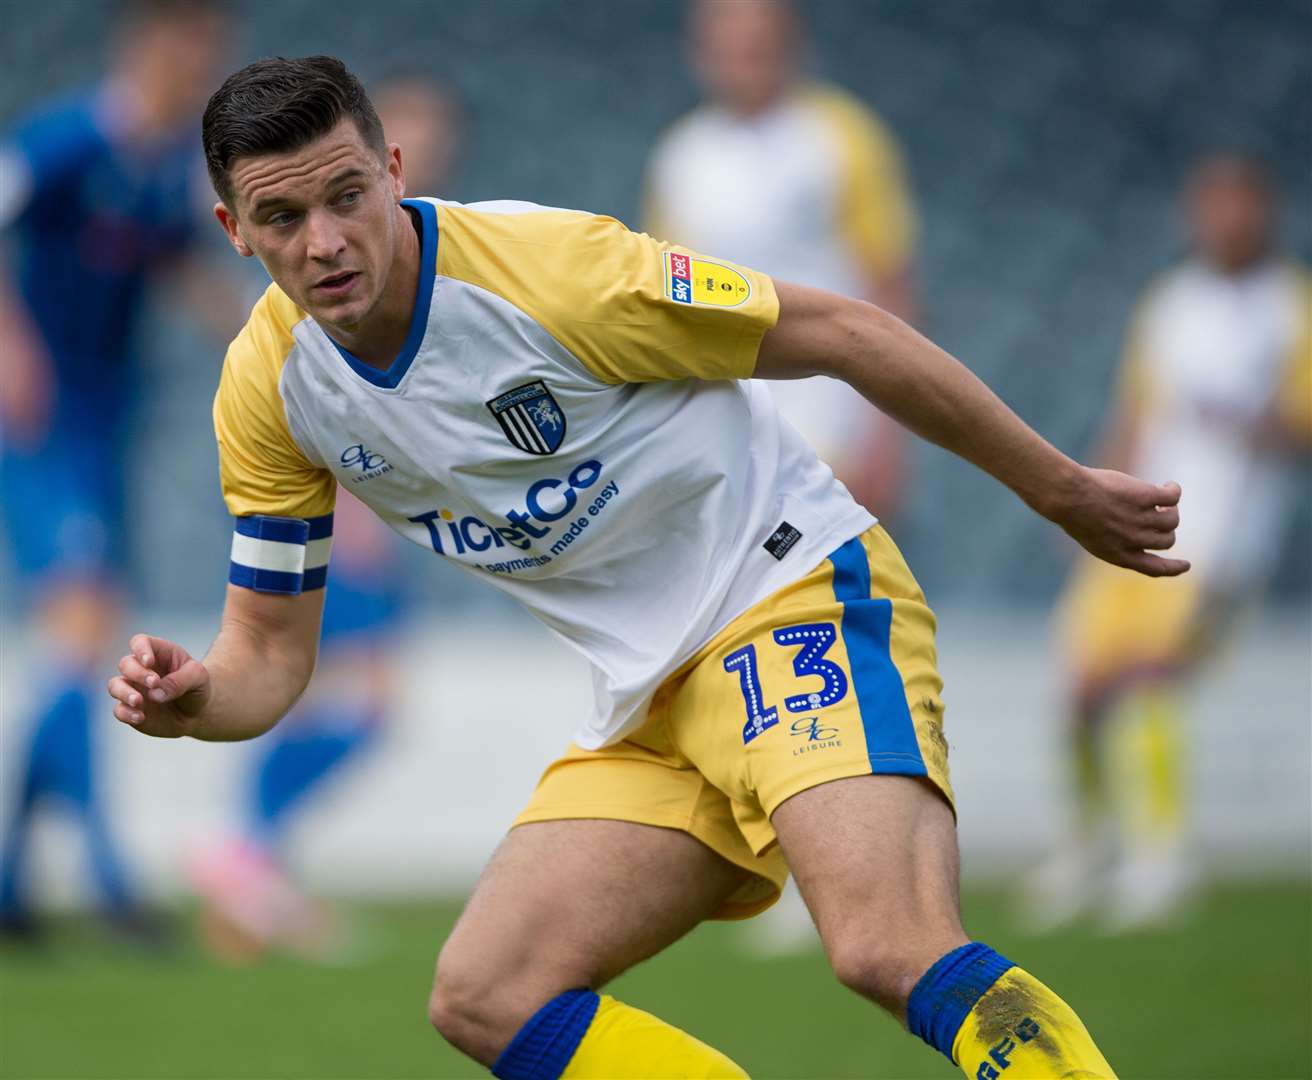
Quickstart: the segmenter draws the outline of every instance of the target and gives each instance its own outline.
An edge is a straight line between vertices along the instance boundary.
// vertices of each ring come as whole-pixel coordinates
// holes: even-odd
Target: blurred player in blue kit
[[[61,803],[77,815],[88,841],[91,869],[107,914],[124,927],[139,922],[138,902],[106,821],[92,731],[88,678],[102,662],[120,615],[119,577],[125,556],[122,505],[126,484],[151,485],[148,462],[129,473],[126,457],[135,398],[134,334],[149,284],[167,274],[186,290],[201,287],[205,274],[185,257],[197,216],[194,122],[224,51],[228,23],[219,5],[191,0],[142,0],[129,6],[118,28],[109,73],[98,85],[48,102],[9,131],[0,144],[0,222],[13,258],[0,277],[0,482],[7,546],[20,578],[6,587],[31,609],[28,625],[42,636],[34,722],[13,790],[0,862],[0,926],[14,934],[34,929],[24,870],[33,815],[43,802]]]
[[[313,676],[338,483],[405,538],[514,598],[590,661],[595,701],[492,859],[438,958],[428,1017],[446,1040],[505,1080],[569,1077],[743,1077],[742,1068],[692,1035],[597,990],[709,918],[747,918],[772,904],[789,872],[796,876],[838,980],[891,1013],[971,1077],[1114,1075],[1074,1010],[1031,974],[965,933],[958,910],[955,823],[930,609],[892,541],[779,415],[758,378],[841,377],[902,423],[988,471],[1098,556],[1153,576],[1183,574],[1188,564],[1153,553],[1173,543],[1179,488],[1079,466],[1041,439],[954,359],[881,309],[632,233],[612,218],[509,200],[466,205],[405,194],[404,151],[389,143],[362,86],[335,58],[261,60],[230,76],[207,106],[202,132],[221,225],[239,255],[259,258],[274,281],[229,349],[213,411],[224,497],[236,520],[225,610],[218,636],[202,661],[166,638],[136,633],[108,685],[116,719],[146,735],[228,741],[261,736],[287,713]],[[460,693],[476,709],[481,689],[472,679]],[[759,988],[761,1017],[770,1017],[769,987]]]
[[[287,832],[307,801],[375,742],[385,724],[394,697],[397,675],[393,661],[405,588],[394,536],[349,492],[350,484],[338,491],[334,520],[333,561],[328,574],[318,665],[306,695],[275,731],[260,741],[245,788],[243,827],[238,834],[198,854],[191,866],[193,880],[205,900],[200,923],[209,946],[221,956],[246,961],[267,948],[282,948],[313,957],[334,958],[347,945],[332,909],[297,886],[287,861]],[[456,104],[448,92],[422,75],[387,78],[371,94],[385,128],[405,152],[408,181],[424,192],[448,188],[458,145],[460,123]],[[372,456],[362,445],[346,455],[352,480],[367,472]]]

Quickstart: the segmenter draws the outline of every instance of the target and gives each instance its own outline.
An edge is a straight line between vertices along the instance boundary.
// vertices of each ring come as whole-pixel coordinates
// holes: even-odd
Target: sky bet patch
[[[782,521],[765,542],[762,547],[778,560],[782,560],[803,535],[799,530],[786,521]]]
[[[677,252],[667,251],[664,255],[665,291],[668,298],[678,303],[722,307],[736,307],[746,302],[751,297],[751,285],[747,278],[737,270],[723,264]]]

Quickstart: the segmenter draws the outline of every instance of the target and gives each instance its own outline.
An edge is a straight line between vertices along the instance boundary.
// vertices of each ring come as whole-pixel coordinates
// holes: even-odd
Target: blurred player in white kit
[[[647,170],[643,228],[653,236],[716,252],[787,279],[873,302],[914,324],[919,313],[913,266],[916,221],[899,148],[888,129],[870,109],[842,90],[802,77],[806,33],[797,12],[785,0],[695,1],[689,11],[689,55],[694,72],[709,100],[671,126],[654,148]],[[903,480],[905,445],[899,428],[844,383],[824,376],[786,384],[770,384],[778,407],[859,501],[887,520],[894,516]]]
[[[1030,882],[1028,917],[1035,928],[1059,924],[1099,908],[1110,930],[1159,923],[1178,912],[1197,876],[1187,857],[1184,741],[1181,721],[1186,693],[1201,664],[1214,658],[1230,623],[1260,596],[1293,506],[1291,463],[1312,443],[1312,281],[1305,268],[1279,254],[1275,240],[1275,198],[1268,178],[1254,160],[1220,154],[1201,161],[1188,178],[1183,196],[1193,252],[1149,287],[1130,326],[1116,404],[1100,455],[1105,466],[1177,477],[1191,495],[1175,551],[1195,567],[1187,579],[1151,582],[1081,559],[1062,605],[1061,627],[1072,724],[1068,746],[1075,829]]]

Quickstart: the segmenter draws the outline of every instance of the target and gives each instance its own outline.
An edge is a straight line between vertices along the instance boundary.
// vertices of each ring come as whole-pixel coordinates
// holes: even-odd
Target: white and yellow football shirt
[[[1151,290],[1134,319],[1123,378],[1123,405],[1137,414],[1138,443],[1132,468],[1138,476],[1180,481],[1186,500],[1173,553],[1193,561],[1195,583],[1233,593],[1257,587],[1268,569],[1292,504],[1288,459],[1263,445],[1261,426],[1278,419],[1312,437],[1306,391],[1312,358],[1312,284],[1302,267],[1272,259],[1240,275],[1227,275],[1192,260],[1163,277]]]
[[[1181,519],[1171,554],[1192,561],[1191,573],[1175,579],[1151,579],[1085,556],[1061,604],[1062,637],[1071,667],[1087,679],[1111,677],[1129,667],[1150,670],[1197,659],[1197,650],[1211,645],[1210,623],[1230,613],[1214,605],[1216,596],[1245,600],[1264,584],[1294,504],[1289,456],[1272,448],[1263,427],[1275,423],[1306,442],[1312,442],[1312,281],[1301,267],[1274,259],[1239,275],[1225,275],[1198,261],[1188,261],[1165,275],[1147,292],[1133,320],[1122,370],[1119,409],[1126,414],[1136,438],[1127,471],[1157,482],[1173,480],[1182,485]]]
[[[744,118],[716,104],[703,105],[675,123],[656,143],[647,169],[643,227],[655,236],[720,254],[777,278],[876,302],[875,283],[910,268],[917,225],[900,150],[884,123],[857,99],[832,87],[805,83],[759,114]],[[868,425],[889,422],[855,391],[838,380],[821,376],[772,385],[781,413],[809,439],[822,458],[836,462],[855,445]]]
[[[337,345],[274,285],[267,291],[227,355],[214,409],[224,496],[237,522],[231,580],[242,586],[289,591],[322,586],[335,487],[340,482],[404,537],[500,587],[589,659],[593,667],[597,707],[575,736],[588,749],[617,740],[640,724],[657,685],[735,616],[794,579],[873,523],[796,433],[779,421],[768,393],[750,381],[761,339],[779,316],[770,278],[632,233],[611,218],[509,202],[461,205],[423,198],[405,202],[422,220],[422,274],[411,330],[403,351],[386,371],[367,366]]]

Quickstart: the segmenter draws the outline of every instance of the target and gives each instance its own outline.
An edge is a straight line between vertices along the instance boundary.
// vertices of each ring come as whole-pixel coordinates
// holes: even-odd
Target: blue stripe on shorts
[[[922,776],[928,775],[907,703],[904,683],[890,656],[891,600],[872,598],[868,553],[858,536],[840,547],[828,557],[834,566],[833,587],[836,599],[843,604],[841,628],[850,663],[852,680],[857,695],[870,763],[873,773]]]

